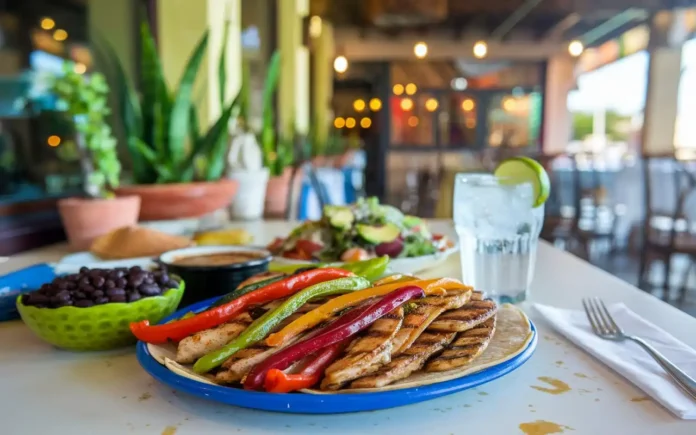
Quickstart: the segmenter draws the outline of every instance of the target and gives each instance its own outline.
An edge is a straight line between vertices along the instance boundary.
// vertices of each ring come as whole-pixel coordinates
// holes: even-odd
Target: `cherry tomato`
[[[370,258],[370,257],[367,251],[361,248],[351,248],[345,251],[341,256],[342,261],[352,262],[357,261],[362,261]]]
[[[320,244],[309,240],[301,239],[296,242],[296,248],[310,255],[310,256],[324,247]]]

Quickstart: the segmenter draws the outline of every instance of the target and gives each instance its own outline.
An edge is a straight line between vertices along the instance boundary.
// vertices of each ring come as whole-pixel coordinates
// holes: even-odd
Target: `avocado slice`
[[[409,215],[405,215],[403,221],[403,225],[407,228],[412,228],[419,225],[423,222],[421,218],[416,216]]]
[[[392,242],[398,238],[401,232],[399,227],[391,223],[388,223],[382,226],[376,226],[363,224],[359,224],[356,226],[358,234],[369,243],[376,244]]]
[[[338,229],[345,230],[350,229],[353,224],[355,217],[351,209],[345,206],[334,206],[328,205],[324,207],[324,215],[328,220],[331,226]]]

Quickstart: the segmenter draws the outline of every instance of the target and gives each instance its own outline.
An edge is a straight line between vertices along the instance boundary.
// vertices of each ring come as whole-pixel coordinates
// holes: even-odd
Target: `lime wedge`
[[[498,165],[494,172],[495,177],[507,179],[514,183],[528,182],[532,184],[535,198],[534,207],[537,207],[545,203],[549,196],[550,192],[550,180],[548,175],[544,168],[539,162],[527,157],[514,157],[505,160]]]

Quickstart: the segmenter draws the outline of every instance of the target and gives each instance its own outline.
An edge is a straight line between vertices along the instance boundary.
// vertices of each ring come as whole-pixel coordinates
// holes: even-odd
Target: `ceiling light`
[[[414,95],[417,91],[417,87],[414,83],[410,83],[405,86],[405,91],[407,95]]]
[[[485,41],[480,41],[476,42],[473,48],[473,53],[476,58],[482,58],[486,57],[488,49],[487,44]]]
[[[64,41],[68,38],[68,34],[65,30],[61,29],[57,29],[53,34],[53,38],[57,41]]]
[[[322,30],[322,17],[315,15],[310,18],[309,22],[309,26],[308,31],[311,38],[317,38],[321,36]]]
[[[412,99],[408,98],[401,99],[400,106],[403,111],[409,111],[413,109],[414,104]]]
[[[336,117],[334,121],[334,127],[338,129],[344,128],[346,123],[344,118],[340,117]]]
[[[393,93],[398,96],[402,95],[404,91],[404,86],[400,84],[395,84],[393,87]]]
[[[584,46],[582,42],[578,40],[574,40],[569,43],[568,47],[568,51],[571,56],[576,57],[580,56],[583,52],[584,50]]]
[[[419,42],[414,45],[414,53],[417,58],[421,59],[427,56],[428,51],[428,47],[426,43],[424,42]]]
[[[55,22],[53,19],[46,17],[41,20],[40,25],[42,29],[46,30],[50,30],[54,28],[55,26]]]
[[[346,57],[341,55],[336,57],[333,64],[335,71],[339,73],[344,73],[347,71],[348,67],[348,62]]]
[[[462,110],[467,111],[467,112],[473,110],[475,107],[475,103],[472,99],[468,98],[464,100],[463,100],[461,104],[461,106]]]
[[[434,98],[429,98],[425,103],[426,110],[433,112],[437,109],[438,105],[438,101]]]
[[[451,80],[451,87],[456,90],[460,90],[458,91],[465,90],[468,86],[468,82],[465,78],[461,77],[458,77]]]
[[[363,117],[360,122],[360,126],[365,129],[369,128],[371,126],[372,122],[370,118],[366,117]]]
[[[346,120],[345,124],[347,128],[354,128],[356,124],[356,122],[355,118],[351,117],[347,117]]]
[[[356,112],[361,112],[365,109],[366,105],[365,101],[361,99],[358,99],[353,102],[353,107]]]
[[[382,103],[380,99],[378,98],[372,98],[369,103],[369,105],[370,109],[374,112],[376,112],[380,110],[382,106]]]

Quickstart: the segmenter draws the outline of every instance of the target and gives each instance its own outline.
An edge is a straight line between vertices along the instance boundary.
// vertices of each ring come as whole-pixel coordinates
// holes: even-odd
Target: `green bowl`
[[[185,285],[182,280],[180,286],[166,291],[163,295],[144,298],[132,303],[110,303],[84,308],[69,306],[58,308],[39,308],[32,306],[25,306],[21,301],[21,296],[17,298],[17,307],[22,320],[38,337],[59,348],[77,351],[92,351],[113,349],[133,344],[136,340],[129,328],[130,323],[148,319],[152,325],[173,313],[177,308],[183,296]]]

